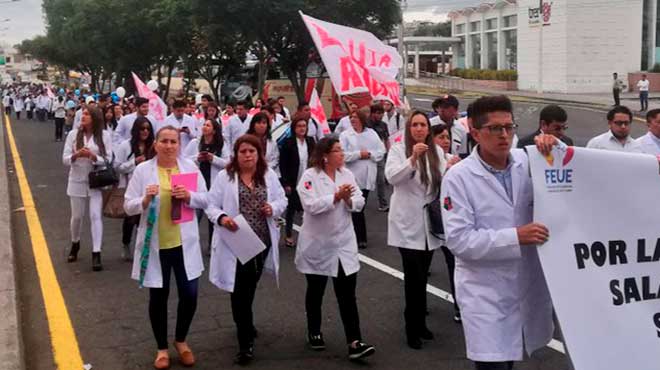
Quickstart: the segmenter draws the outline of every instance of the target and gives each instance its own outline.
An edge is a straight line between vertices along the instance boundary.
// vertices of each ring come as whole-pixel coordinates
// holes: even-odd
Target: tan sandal
[[[180,343],[175,341],[174,346],[177,351],[179,357],[179,361],[183,366],[187,367],[191,367],[195,365],[195,359],[193,354],[187,343],[184,342]]]
[[[154,363],[154,368],[159,370],[164,369],[168,369],[170,366],[170,360],[168,352],[166,350],[164,351],[158,351]]]

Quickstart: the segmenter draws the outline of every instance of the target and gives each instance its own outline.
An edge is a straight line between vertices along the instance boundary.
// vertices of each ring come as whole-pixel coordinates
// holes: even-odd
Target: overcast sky
[[[41,5],[41,0],[0,0],[0,43],[12,45],[19,43],[24,39],[33,37],[40,34],[45,34],[45,29]],[[445,21],[444,15],[451,10],[473,5],[483,2],[479,0],[408,0],[408,9],[404,15],[405,21],[422,20],[436,22]],[[7,22],[2,22],[7,18],[11,20]]]

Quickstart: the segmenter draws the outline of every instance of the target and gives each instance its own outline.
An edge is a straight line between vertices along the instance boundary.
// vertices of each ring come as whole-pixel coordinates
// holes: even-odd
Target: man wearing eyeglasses
[[[631,125],[633,121],[633,115],[629,108],[622,106],[616,106],[607,113],[607,119],[610,130],[602,134],[591,139],[587,144],[586,148],[599,149],[627,152],[633,152],[642,153],[641,144],[630,136]]]
[[[568,127],[566,123],[567,121],[567,114],[564,109],[557,105],[548,105],[541,110],[540,115],[540,125],[538,130],[531,134],[523,138],[518,142],[517,147],[522,148],[529,145],[534,145],[534,138],[541,134],[546,134],[553,135],[564,143],[569,146],[573,146],[573,140],[564,134]]]
[[[515,361],[522,361],[526,350],[529,354],[545,346],[552,338],[553,330],[552,305],[535,246],[548,241],[549,231],[544,225],[533,222],[533,192],[527,155],[522,149],[511,149],[516,126],[513,121],[512,102],[505,96],[481,97],[473,103],[471,112],[472,122],[471,134],[478,144],[469,156],[446,172],[441,187],[442,214],[447,246],[456,257],[455,281],[457,302],[462,315],[467,357],[474,362],[477,370],[512,370]],[[554,145],[565,147],[554,135],[540,134],[535,139],[536,147],[544,154],[548,154]]]

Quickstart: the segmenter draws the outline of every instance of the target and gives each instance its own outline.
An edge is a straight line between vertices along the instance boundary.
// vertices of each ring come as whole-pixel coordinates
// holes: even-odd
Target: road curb
[[[536,102],[561,104],[607,111],[612,108],[610,106],[598,103],[594,103],[580,102],[571,100],[552,98],[542,98],[519,95],[515,94],[515,91],[503,93],[513,101],[526,102]],[[411,86],[406,88],[407,93],[418,94],[416,95],[438,96],[446,93],[450,90],[446,90],[438,88],[419,86]],[[489,93],[476,91],[464,90],[453,90],[452,93],[461,96],[470,96],[475,97],[489,95]],[[437,90],[438,94],[434,94],[432,90]]]
[[[20,315],[16,276],[16,261],[13,246],[13,238],[11,226],[12,208],[11,210],[8,182],[8,173],[5,137],[6,139],[4,116],[3,112],[3,126],[0,130],[0,188],[6,189],[4,194],[0,195],[0,237],[7,242],[0,244],[0,293],[0,318],[0,363],[3,370],[21,370],[25,369],[23,354],[23,344],[20,326]]]

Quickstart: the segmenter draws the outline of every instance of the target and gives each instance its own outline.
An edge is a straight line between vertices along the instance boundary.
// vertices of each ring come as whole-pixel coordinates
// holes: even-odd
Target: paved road
[[[429,294],[429,327],[438,337],[420,352],[406,348],[403,332],[403,282],[386,271],[402,270],[397,250],[386,246],[386,214],[377,212],[373,197],[368,204],[369,247],[362,255],[371,258],[370,264],[363,263],[358,280],[358,295],[363,335],[367,341],[377,346],[377,354],[365,364],[348,363],[335,299],[330,287],[326,293],[323,329],[328,346],[325,352],[311,352],[305,348],[304,279],[293,266],[294,250],[282,248],[280,288],[267,276],[262,279],[255,303],[256,324],[260,334],[255,346],[256,360],[250,367],[257,369],[309,369],[368,368],[381,369],[422,368],[448,370],[473,369],[466,359],[461,326],[451,322],[452,306],[435,290]],[[130,265],[120,260],[120,222],[106,219],[103,256],[105,272],[92,273],[89,227],[85,225],[79,262],[67,265],[65,258],[69,242],[69,201],[65,194],[67,172],[61,163],[62,143],[53,142],[53,123],[13,120],[13,126],[18,147],[41,220],[53,263],[75,331],[84,362],[102,370],[151,369],[155,346],[147,315],[148,292],[137,288],[136,282],[130,279]],[[42,297],[16,179],[10,162],[10,190],[12,203],[14,242],[17,252],[18,273],[27,369],[55,370]],[[198,311],[188,340],[198,359],[197,369],[214,369],[232,366],[236,343],[228,295],[211,286],[205,273],[201,280]],[[568,107],[572,135],[581,145],[590,137],[607,129],[603,113]],[[550,348],[545,348],[516,368],[526,370],[568,370],[565,356]],[[516,118],[521,125],[520,136],[530,132],[536,127],[539,104],[516,103]],[[448,292],[446,268],[441,254],[435,254],[430,281],[431,286]],[[430,98],[417,96],[411,103],[430,110]],[[170,328],[174,327],[175,299],[170,300]],[[635,135],[644,132],[643,125],[636,125]]]

